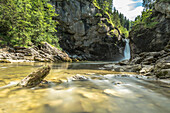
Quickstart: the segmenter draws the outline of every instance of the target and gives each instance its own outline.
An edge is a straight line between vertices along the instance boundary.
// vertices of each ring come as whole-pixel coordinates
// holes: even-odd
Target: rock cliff
[[[158,23],[154,26],[155,27],[149,28],[144,27],[144,25],[138,25],[134,27],[130,33],[129,39],[130,37],[131,41],[131,52],[133,57],[137,54],[144,52],[153,52],[160,51],[164,49],[169,49],[170,45],[170,2],[159,2],[155,4],[155,9],[154,7],[153,13],[150,17],[150,21],[152,17],[153,18],[155,19],[154,21]]]
[[[77,58],[81,60],[118,60],[122,58],[123,56],[123,51],[125,44],[122,40],[119,30],[108,21],[109,20],[109,16],[105,14],[102,14],[102,10],[98,9],[92,2],[92,0],[51,0],[51,4],[55,7],[56,11],[56,13],[60,15],[59,16],[55,18],[59,23],[58,29],[57,27],[58,32],[57,34],[60,40],[59,42],[61,47],[64,50],[71,56],[74,58]]]

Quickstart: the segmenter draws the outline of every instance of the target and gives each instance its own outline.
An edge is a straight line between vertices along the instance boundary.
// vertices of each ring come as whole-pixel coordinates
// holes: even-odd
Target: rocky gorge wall
[[[132,57],[135,57],[135,54],[139,54],[143,52],[157,52],[166,49],[170,49],[170,2],[159,2],[155,4],[155,9],[154,7],[153,13],[150,18],[155,18],[155,22],[157,22],[157,25],[154,27],[150,28],[146,28],[142,25],[135,26],[137,27],[131,30],[129,37],[131,41],[131,49]],[[138,29],[135,29],[137,28],[138,26]]]
[[[125,44],[122,39],[119,30],[114,26],[110,23],[108,21],[109,18],[108,15],[99,15],[97,14],[102,14],[102,11],[95,7],[95,6],[92,2],[92,0],[51,0],[51,4],[55,7],[56,11],[56,13],[60,15],[59,16],[55,18],[59,23],[59,25],[57,29],[58,30],[57,34],[59,38],[59,42],[62,49],[68,53],[71,57],[85,60],[118,60],[122,58],[123,58],[123,51]]]

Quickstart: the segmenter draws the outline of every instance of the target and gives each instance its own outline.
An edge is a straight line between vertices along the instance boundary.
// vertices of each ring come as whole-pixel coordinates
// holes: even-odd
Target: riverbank
[[[15,48],[7,47],[0,50],[0,62],[4,63],[17,62],[32,62],[36,61],[41,62],[71,62],[72,60],[67,53],[64,52],[52,46],[46,42],[42,43],[41,43],[37,46],[27,47],[29,48],[21,47],[13,47]]]
[[[112,70],[112,71],[125,72],[135,72],[148,77],[148,78],[163,79],[170,79],[170,54],[169,50],[161,50],[163,51],[155,52],[144,52],[138,55],[136,53],[136,56],[131,60],[130,61],[126,60],[118,63],[105,65],[103,69]]]
[[[143,75],[147,77],[147,78],[162,79],[170,79],[170,54],[169,50],[163,50],[159,52],[145,52],[135,56],[132,60],[129,61],[127,60],[117,63],[109,63],[104,65],[99,69],[105,70],[109,70],[117,72],[134,72],[140,74],[138,75]],[[18,48],[20,47],[13,49],[13,52],[10,48],[9,51],[5,50],[1,51],[0,54],[0,63],[4,63],[21,62],[67,62],[71,62],[73,58],[72,59],[65,53],[55,48],[50,46],[48,43],[44,43],[44,45],[40,47],[40,48],[36,50],[33,48]]]

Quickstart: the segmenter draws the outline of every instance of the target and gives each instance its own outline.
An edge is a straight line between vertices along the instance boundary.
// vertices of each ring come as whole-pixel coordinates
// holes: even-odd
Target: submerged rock
[[[33,72],[26,77],[22,80],[21,81],[19,84],[20,86],[25,87],[34,87],[41,83],[41,82],[49,73],[51,69],[50,66],[45,66],[43,67],[38,69],[37,71]]]
[[[4,59],[2,59],[1,58],[0,63],[11,63],[11,61]]]
[[[120,95],[118,92],[112,89],[105,89],[103,92],[106,94],[119,97]]]
[[[78,74],[74,76],[69,79],[73,81],[79,80],[80,81],[89,80],[89,78],[83,75],[80,75]]]

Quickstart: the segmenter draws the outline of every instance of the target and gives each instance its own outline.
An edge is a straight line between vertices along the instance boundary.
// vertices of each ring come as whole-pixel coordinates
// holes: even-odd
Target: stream
[[[113,62],[90,62],[68,63],[48,63],[52,68],[50,74],[45,78],[48,82],[33,88],[22,88],[18,86],[9,87],[1,88],[7,85],[17,83],[30,73],[40,67],[47,64],[43,63],[24,62],[24,63],[0,64],[0,113],[170,113],[170,85],[164,83],[138,78],[135,73],[115,72],[107,70],[100,70],[105,65]],[[90,79],[81,81],[79,80],[72,80],[71,78],[76,75],[82,75],[87,77]]]

